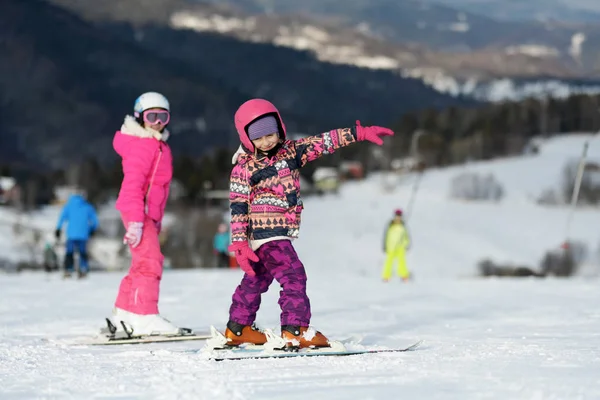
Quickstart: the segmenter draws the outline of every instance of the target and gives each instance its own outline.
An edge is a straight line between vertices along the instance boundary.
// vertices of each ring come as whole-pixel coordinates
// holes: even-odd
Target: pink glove
[[[127,231],[124,237],[123,242],[125,244],[129,244],[133,248],[137,247],[142,239],[143,229],[143,222],[129,222],[128,224]]]
[[[389,136],[394,135],[394,132],[390,129],[382,127],[376,126],[364,127],[360,125],[360,121],[357,119],[356,123],[357,141],[369,141],[376,144],[381,146],[383,144],[383,140],[379,137],[384,136]]]
[[[249,261],[257,262],[259,259],[258,257],[250,247],[247,241],[236,241],[231,244],[228,248],[229,251],[234,253],[237,261],[243,271],[250,276],[254,276],[256,275]]]

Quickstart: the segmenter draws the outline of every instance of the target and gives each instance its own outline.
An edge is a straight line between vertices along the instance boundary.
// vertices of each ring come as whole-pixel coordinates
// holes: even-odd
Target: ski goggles
[[[143,112],[143,118],[144,122],[151,124],[155,124],[160,123],[163,125],[167,125],[170,120],[170,115],[169,111],[163,110],[154,110],[150,111]]]

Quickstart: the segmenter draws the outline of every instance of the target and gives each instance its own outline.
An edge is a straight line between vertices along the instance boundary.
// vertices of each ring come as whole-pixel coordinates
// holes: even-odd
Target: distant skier
[[[309,346],[324,347],[329,345],[328,339],[322,334],[309,328],[311,309],[306,290],[306,272],[291,242],[299,236],[300,220],[303,205],[300,195],[300,168],[326,154],[358,141],[369,141],[379,145],[383,143],[381,136],[394,135],[390,129],[376,126],[364,127],[357,121],[357,125],[348,128],[336,129],[318,135],[296,140],[287,140],[285,126],[276,107],[267,100],[253,99],[242,104],[235,114],[235,125],[241,141],[240,148],[233,158],[234,167],[230,179],[230,196],[232,244],[229,248],[235,254],[238,264],[245,273],[233,296],[225,335],[232,346],[246,343],[263,344],[267,340],[265,334],[257,329],[254,323],[261,301],[261,295],[266,292],[274,279],[281,285],[279,304],[281,308],[281,333],[289,346],[304,348]]]
[[[410,246],[410,237],[402,216],[403,214],[401,208],[394,211],[394,217],[390,222],[386,230],[384,240],[384,250],[386,257],[382,277],[384,282],[391,280],[394,261],[398,263],[397,273],[403,281],[407,281],[411,278],[406,263],[406,252]]]
[[[93,206],[85,200],[81,194],[73,194],[68,200],[62,210],[56,227],[55,234],[57,241],[60,240],[62,226],[66,221],[67,225],[67,233],[66,250],[64,262],[64,274],[65,278],[71,277],[74,271],[74,252],[77,251],[79,255],[79,260],[78,277],[82,278],[88,275],[89,269],[87,246],[88,240],[95,232],[98,227],[98,221],[96,212]]]
[[[129,245],[132,256],[130,270],[121,282],[111,322],[119,329],[121,320],[126,323],[136,335],[161,334],[177,334],[180,329],[159,314],[158,306],[159,298],[159,287],[162,276],[164,258],[160,250],[159,235],[172,177],[172,155],[167,140],[170,134],[166,128],[170,120],[170,106],[166,97],[156,92],[149,92],[143,94],[136,99],[134,106],[134,116],[126,116],[120,130],[115,133],[112,146],[121,157],[124,176],[116,204],[126,230],[124,243]]]
[[[228,247],[230,243],[230,235],[228,227],[225,223],[220,223],[217,232],[213,239],[213,251],[217,258],[217,268],[227,268],[229,265],[229,254]]]
[[[43,256],[44,264],[44,271],[49,272],[57,271],[59,268],[59,262],[57,254],[55,250],[55,243],[46,242],[44,248]]]

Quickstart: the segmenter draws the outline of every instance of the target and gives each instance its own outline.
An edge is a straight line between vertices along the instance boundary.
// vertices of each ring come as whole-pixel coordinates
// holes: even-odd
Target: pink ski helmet
[[[254,121],[266,115],[272,115],[276,118],[279,128],[279,134],[282,140],[286,140],[286,129],[278,110],[271,102],[263,99],[256,98],[247,101],[240,106],[236,112],[234,118],[235,126],[241,141],[243,147],[252,153],[254,150],[254,146],[247,133],[247,127]]]

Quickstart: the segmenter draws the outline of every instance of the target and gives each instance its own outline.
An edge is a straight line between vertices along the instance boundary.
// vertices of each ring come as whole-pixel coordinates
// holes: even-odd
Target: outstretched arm
[[[331,154],[336,150],[340,148],[356,142],[357,138],[355,128],[342,128],[325,132],[321,134],[307,137],[295,141],[296,153],[296,157],[297,161],[301,167],[305,166],[308,162],[313,161],[327,154]]]
[[[295,141],[298,162],[301,168],[309,162],[313,161],[326,154],[330,154],[340,148],[359,141],[369,141],[378,145],[384,144],[380,136],[386,136],[393,135],[393,131],[387,128],[376,126],[364,127],[360,125],[360,121],[356,121],[356,127],[338,129],[323,133],[319,135],[312,136]]]

